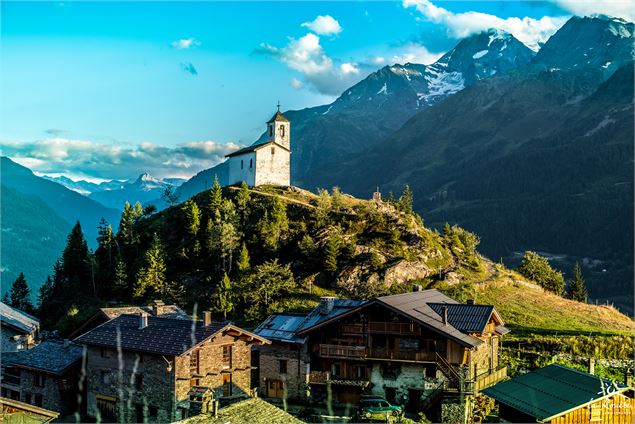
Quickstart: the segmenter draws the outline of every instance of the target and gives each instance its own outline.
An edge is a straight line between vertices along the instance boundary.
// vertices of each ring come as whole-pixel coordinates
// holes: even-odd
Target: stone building
[[[290,136],[290,121],[278,110],[275,114],[267,123],[267,136],[264,142],[258,142],[252,145],[231,153],[227,155],[229,168],[228,174],[228,184],[233,185],[245,182],[251,187],[270,184],[284,186],[290,186],[291,182],[290,173],[290,157],[291,153]]]
[[[203,321],[157,317],[142,313],[138,315],[122,315],[103,324],[76,339],[77,342],[87,346],[86,374],[87,396],[87,415],[107,421],[130,422],[167,422],[186,418],[189,413],[189,393],[192,388],[208,388],[212,390],[216,399],[223,400],[234,398],[248,397],[251,392],[251,346],[269,343],[266,339],[229,324],[213,323],[209,312],[205,312]]]
[[[40,324],[38,319],[22,311],[16,309],[4,303],[0,302],[0,324],[1,328],[0,335],[0,352],[11,352],[28,349],[34,346],[38,342]]]
[[[54,340],[46,340],[35,347],[26,351],[7,353],[2,354],[2,396],[38,407],[57,412],[62,416],[78,412],[78,383],[82,360],[83,348],[68,341]]]
[[[144,312],[150,315],[168,318],[183,319],[190,319],[186,312],[176,305],[167,305],[161,300],[154,300],[151,305],[145,306],[130,306],[108,307],[101,308],[91,317],[69,335],[69,339],[73,339],[106,322],[123,314],[139,314]]]
[[[465,420],[470,412],[470,399],[482,389],[496,383],[506,376],[506,369],[499,364],[500,337],[508,332],[501,317],[491,305],[461,304],[435,290],[421,290],[415,285],[416,292],[381,297],[346,308],[336,308],[343,300],[324,298],[321,305],[307,316],[308,321],[297,324],[292,320],[270,317],[255,331],[274,340],[271,347],[262,348],[260,359],[261,383],[276,370],[277,352],[268,355],[267,350],[282,349],[286,342],[274,338],[279,334],[301,345],[299,358],[303,358],[304,370],[296,379],[306,378],[310,399],[321,404],[330,396],[335,403],[356,405],[363,393],[385,397],[389,402],[402,405],[410,413],[425,412],[429,418],[444,421]],[[286,391],[289,398],[301,392],[288,384]],[[286,335],[285,331],[293,331],[293,335]]]

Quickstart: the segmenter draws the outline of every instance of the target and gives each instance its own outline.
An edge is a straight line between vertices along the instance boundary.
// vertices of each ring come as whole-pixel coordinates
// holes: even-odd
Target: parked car
[[[360,400],[358,411],[358,418],[365,420],[377,420],[385,422],[390,418],[400,417],[403,413],[403,409],[401,406],[391,405],[385,398],[378,396],[362,396]]]

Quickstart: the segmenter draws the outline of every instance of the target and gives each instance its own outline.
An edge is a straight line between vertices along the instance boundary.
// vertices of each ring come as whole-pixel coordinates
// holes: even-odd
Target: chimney
[[[588,371],[589,374],[594,375],[595,373],[595,359],[593,358],[589,358]]]
[[[145,312],[140,312],[139,317],[140,315],[139,328],[139,329],[143,329],[147,327],[148,325],[148,314]]]
[[[466,304],[469,305],[474,305],[475,303],[474,299],[467,299]]]
[[[448,325],[448,310],[447,306],[442,306],[442,321],[444,325]]]
[[[211,325],[212,321],[211,316],[211,312],[209,311],[204,311],[203,314],[203,323],[205,327],[207,327]]]
[[[162,314],[163,312],[163,306],[165,305],[163,301],[161,300],[154,300],[153,304],[152,305],[152,311],[154,316],[158,316]]]
[[[320,313],[324,315],[326,315],[332,312],[334,305],[335,301],[335,297],[326,296],[322,296],[320,299]]]
[[[417,284],[414,284],[412,287],[412,291],[414,292],[418,292],[422,291],[422,286]]]

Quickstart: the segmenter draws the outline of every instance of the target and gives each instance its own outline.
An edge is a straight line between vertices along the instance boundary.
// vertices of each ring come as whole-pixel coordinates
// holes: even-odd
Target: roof
[[[39,328],[39,320],[36,318],[26,313],[12,307],[4,303],[0,302],[0,321],[4,324],[12,327],[19,331],[26,333],[31,333]]]
[[[127,350],[171,356],[178,356],[185,353],[213,335],[227,331],[237,332],[264,343],[268,343],[268,340],[230,324],[220,323],[213,323],[208,326],[204,326],[202,321],[148,316],[148,325],[144,328],[139,328],[140,316],[125,314],[111,320],[78,337],[75,341],[82,344],[115,348],[120,345],[123,350]]]
[[[180,424],[216,423],[221,424],[232,423],[236,424],[240,423],[261,424],[302,424],[300,420],[281,409],[259,398],[250,398],[220,409],[216,417],[209,414],[203,414],[194,416],[178,422]]]
[[[377,302],[386,306],[399,313],[403,314],[426,327],[432,330],[442,334],[462,345],[472,347],[482,344],[483,341],[467,334],[452,325],[451,321],[447,324],[443,323],[441,315],[434,310],[430,305],[434,304],[450,306],[459,304],[458,302],[435,289],[431,289],[388,296],[384,296],[376,299]],[[448,318],[450,314],[448,310]]]
[[[276,122],[290,122],[289,119],[284,116],[284,114],[279,111],[278,110],[268,122],[267,120],[267,123]]]
[[[22,351],[7,353],[3,353],[2,357],[3,365],[10,365],[48,372],[54,374],[61,374],[70,367],[82,359],[83,348],[77,344],[69,343],[65,348],[63,340],[46,340],[31,349]]]
[[[486,395],[506,405],[524,413],[541,421],[548,421],[559,416],[611,395],[629,390],[629,387],[614,383],[602,378],[557,364],[553,364],[504,382],[499,383],[481,391]],[[611,394],[603,395],[605,390]],[[609,387],[615,390],[607,390]]]
[[[327,313],[322,309],[322,305],[319,305],[306,315],[294,314],[274,314],[270,316],[262,323],[257,328],[254,332],[268,339],[286,342],[297,343],[304,343],[304,337],[297,334],[300,332],[320,324],[335,317],[358,307],[364,303],[364,301],[334,298],[332,309]]]
[[[441,316],[443,312],[443,306],[447,307],[448,315],[448,320],[451,325],[460,331],[468,333],[483,332],[489,321],[495,308],[491,305],[463,304],[429,303],[428,305],[438,314]]]
[[[254,144],[240,149],[224,156],[226,157],[231,157],[240,155],[252,152],[257,150],[268,145],[274,145],[288,151],[291,151],[286,147],[273,141],[267,141],[263,142],[257,142]]]
[[[22,402],[4,397],[0,397],[0,405],[12,408],[21,412],[5,413],[2,422],[21,423],[41,423],[48,422],[59,417],[59,412],[49,410]]]

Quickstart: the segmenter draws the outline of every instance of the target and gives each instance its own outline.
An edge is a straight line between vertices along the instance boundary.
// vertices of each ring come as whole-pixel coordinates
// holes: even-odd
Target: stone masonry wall
[[[41,407],[58,412],[63,415],[75,412],[77,386],[75,383],[74,374],[76,375],[78,370],[74,370],[61,378],[55,375],[35,372],[25,369],[20,369],[20,401],[34,405],[36,394],[42,397]],[[40,374],[44,376],[44,383],[43,387],[35,385],[35,374]],[[66,380],[67,384],[62,385],[62,380]],[[67,387],[68,390],[59,390]]]
[[[307,359],[304,352],[304,346],[299,346],[274,342],[270,345],[265,345],[260,347],[260,362],[259,366],[260,374],[260,393],[262,397],[267,397],[267,381],[274,380],[280,380],[284,382],[286,393],[286,397],[290,399],[301,400],[306,396],[306,391],[305,387],[306,379]],[[280,360],[287,360],[287,374],[281,374],[280,372]]]

